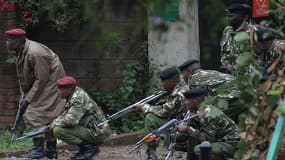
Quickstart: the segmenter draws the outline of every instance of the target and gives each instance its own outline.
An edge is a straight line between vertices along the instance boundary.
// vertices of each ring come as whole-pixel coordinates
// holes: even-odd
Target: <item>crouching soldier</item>
[[[99,153],[98,145],[107,139],[109,135],[109,127],[107,123],[100,127],[96,125],[106,120],[106,118],[100,107],[89,96],[84,90],[77,86],[77,81],[72,77],[68,76],[57,80],[56,83],[57,84],[60,96],[66,100],[65,109],[63,113],[54,120],[50,126],[50,130],[52,130],[55,136],[68,144],[74,145],[78,145],[80,151],[70,158],[73,160],[86,160],[91,159],[95,155]]]
[[[201,103],[204,99],[206,93],[205,89],[198,88],[194,88],[183,93],[185,100],[185,104],[188,110],[194,113],[198,113],[198,116],[188,121],[187,124],[178,124],[177,129],[180,133],[187,134],[187,159],[197,159],[198,155],[200,155],[200,150],[199,145],[202,141],[206,140],[212,142],[212,160],[220,160],[230,158],[232,158],[235,152],[236,146],[240,139],[239,130],[236,124],[231,119],[218,109],[213,106],[209,105],[201,107]]]

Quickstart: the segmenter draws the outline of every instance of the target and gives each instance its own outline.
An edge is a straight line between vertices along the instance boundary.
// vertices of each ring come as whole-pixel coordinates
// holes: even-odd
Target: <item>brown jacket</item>
[[[20,85],[24,93],[25,98],[30,104],[27,109],[24,115],[24,120],[26,124],[31,127],[37,127],[49,124],[64,110],[64,101],[61,97],[60,99],[55,82],[58,79],[65,76],[65,72],[63,68],[62,64],[58,56],[50,49],[44,45],[40,43],[26,39],[26,40],[23,52],[18,55],[17,68]]]

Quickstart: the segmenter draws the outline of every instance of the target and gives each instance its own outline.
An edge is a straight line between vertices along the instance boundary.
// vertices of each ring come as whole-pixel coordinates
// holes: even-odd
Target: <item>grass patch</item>
[[[18,141],[16,141],[16,142],[12,144],[11,141],[11,133],[9,131],[2,129],[0,129],[0,150],[3,151],[10,151],[24,149],[31,148],[32,146],[32,139],[30,138],[25,139]]]

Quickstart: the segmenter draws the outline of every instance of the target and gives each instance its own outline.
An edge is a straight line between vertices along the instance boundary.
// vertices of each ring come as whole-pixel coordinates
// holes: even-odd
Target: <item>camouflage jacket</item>
[[[239,141],[240,139],[240,133],[239,129],[233,120],[232,120],[221,111],[215,107],[211,105],[209,105],[204,108],[200,108],[198,112],[199,116],[192,119],[187,122],[187,126],[191,126],[188,130],[187,134],[191,137],[196,139],[201,142],[205,140],[207,140],[211,142],[222,142],[231,143],[231,142],[235,143]],[[214,117],[210,116],[210,115],[213,110],[215,110],[215,113],[220,115]]]
[[[238,96],[239,91],[228,84],[235,78],[232,75],[226,74],[213,70],[205,70],[199,69],[195,71],[195,73],[191,76],[190,76],[188,80],[188,84],[190,89],[197,87],[206,89],[208,91],[209,95],[222,98],[233,98]],[[222,86],[226,89],[225,90],[223,93],[218,94],[217,91],[218,87],[219,87]]]
[[[268,69],[272,63],[274,63],[275,60],[279,58],[279,60],[276,65],[277,68],[280,69],[285,69],[285,54],[284,56],[285,50],[285,40],[281,40],[275,39],[272,43],[271,47],[269,48],[267,52],[258,54],[257,56],[256,63],[257,68],[261,70],[261,71],[265,71],[265,69]]]
[[[183,104],[184,98],[183,94],[182,93],[188,90],[189,90],[189,88],[185,81],[181,80],[179,84],[174,88],[172,92],[167,98],[166,103],[165,103],[162,105],[153,105],[145,104],[142,109],[144,113],[152,112],[153,113],[158,116],[165,118],[172,118],[183,119],[186,109]]]
[[[220,42],[221,52],[221,61],[222,67],[226,67],[228,65],[226,64],[230,64],[235,68],[237,68],[237,65],[235,61],[240,54],[240,51],[234,39],[234,36],[239,32],[249,32],[249,26],[247,22],[243,22],[240,27],[235,30],[234,30],[232,26],[228,26],[224,29],[222,37]]]
[[[93,99],[89,97],[89,96],[84,90],[79,87],[76,87],[74,92],[72,96],[68,99],[66,100],[65,109],[63,113],[54,120],[52,125],[54,126],[69,127],[75,126],[77,125],[84,126],[95,132],[95,136],[96,135],[108,134],[109,130],[109,128],[108,124],[106,124],[101,127],[97,127],[97,124],[106,120],[106,118],[102,110],[96,103]]]

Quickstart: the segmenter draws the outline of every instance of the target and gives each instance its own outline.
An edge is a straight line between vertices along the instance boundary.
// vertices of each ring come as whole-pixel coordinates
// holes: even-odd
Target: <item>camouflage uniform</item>
[[[200,154],[200,150],[199,145],[202,141],[206,140],[212,142],[212,160],[220,160],[224,159],[231,158],[235,152],[236,146],[240,138],[240,132],[237,126],[231,119],[218,109],[210,105],[205,107],[205,109],[200,108],[198,112],[199,116],[192,119],[187,122],[187,126],[192,126],[187,130],[188,142],[189,142],[187,148],[188,152],[194,152],[198,157]],[[215,112],[219,112],[219,116],[213,117],[209,116],[213,109],[215,109]]]
[[[205,70],[199,69],[195,71],[195,73],[191,76],[190,76],[188,80],[188,84],[190,89],[198,87],[200,88],[204,88],[208,91],[209,95],[219,98],[226,99],[228,102],[228,107],[226,108],[227,107],[220,108],[224,113],[235,121],[237,122],[238,121],[238,117],[241,112],[245,110],[245,106],[243,106],[239,103],[238,98],[239,92],[236,88],[232,87],[229,83],[233,80],[234,80],[234,77],[228,74],[226,74],[213,70]],[[224,87],[225,88],[224,93],[217,93],[217,89],[220,87]]]
[[[272,44],[268,52],[262,52],[261,54],[257,55],[256,64],[257,62],[257,68],[261,70],[262,71],[266,72],[266,68],[267,70],[273,62],[274,63],[275,60],[279,59],[277,62],[276,67],[279,69],[285,69],[285,55],[284,57],[285,49],[285,42],[284,40],[280,40],[276,39],[274,40],[273,40]]]
[[[146,113],[145,120],[145,133],[147,134],[158,128],[164,124],[170,119],[175,118],[179,119],[183,119],[186,109],[183,104],[184,98],[183,94],[182,93],[189,89],[188,85],[183,81],[181,81],[173,90],[171,94],[167,97],[167,102],[162,105],[153,105],[145,104],[142,108],[142,112]],[[155,150],[158,144],[154,142],[151,143],[147,145],[154,150]]]
[[[76,87],[74,92],[72,96],[66,102],[65,107],[65,111],[58,117],[52,122],[52,126],[54,126],[53,133],[54,131],[55,136],[69,144],[78,145],[84,140],[94,144],[99,144],[108,138],[109,134],[109,128],[108,124],[103,125],[102,127],[98,127],[97,124],[106,120],[106,118],[102,110],[89,96],[84,90],[79,87]]]
[[[240,55],[240,51],[234,39],[234,36],[239,32],[249,32],[249,26],[247,22],[243,22],[235,31],[232,26],[228,26],[224,29],[222,37],[220,42],[221,52],[221,63],[223,68],[226,68],[227,64],[231,64],[234,68],[237,68],[236,60],[239,55]]]

